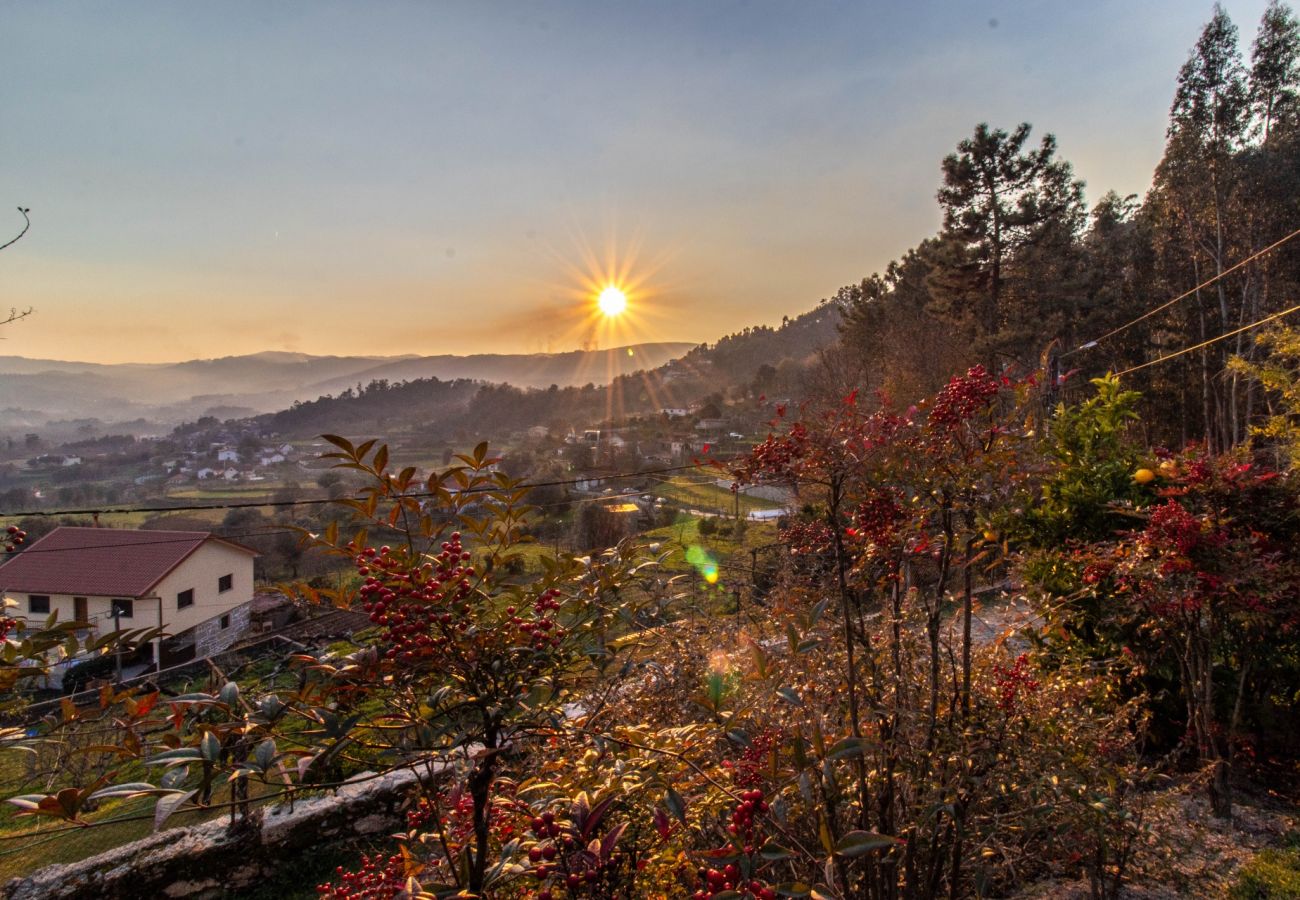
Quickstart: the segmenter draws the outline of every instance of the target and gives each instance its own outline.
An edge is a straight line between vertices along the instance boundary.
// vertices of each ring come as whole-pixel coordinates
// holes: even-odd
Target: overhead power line
[[[1290,308],[1235,330],[1178,351],[1129,368],[1114,374],[1117,378],[1211,345],[1225,339],[1284,317],[1300,310],[1300,303]]]
[[[256,501],[220,502],[201,504],[151,506],[90,507],[78,509],[52,510],[35,510],[0,514],[0,519],[10,518],[149,513],[224,510],[255,508],[280,508],[322,505],[348,500],[364,501],[369,498],[360,494],[351,497]],[[620,480],[690,470],[710,462],[727,463],[735,460],[724,459],[620,473],[602,474],[559,480],[532,482],[520,482],[505,489],[512,490],[564,486],[570,486],[590,481]],[[487,493],[504,489],[495,486],[481,486],[452,492],[463,494]],[[426,499],[435,495],[432,491],[400,495],[404,498]]]
[[[1159,313],[1203,289],[1212,285],[1226,276],[1274,250],[1300,235],[1300,229],[1297,229],[1281,239],[1246,258],[1185,292],[1146,312],[1134,319],[1098,337],[1062,354],[1061,358],[1086,350],[1094,348],[1104,341]]]

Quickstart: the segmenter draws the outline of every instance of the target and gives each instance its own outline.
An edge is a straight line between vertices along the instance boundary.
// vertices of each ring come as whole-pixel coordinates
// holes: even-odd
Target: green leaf
[[[856,738],[845,738],[835,743],[826,754],[826,759],[838,759],[861,755],[864,747],[864,741]]]
[[[196,789],[181,793],[171,794],[161,797],[155,807],[154,822],[155,831],[159,830],[163,822],[181,806],[188,801],[197,793]]]
[[[878,850],[894,846],[896,842],[895,838],[868,831],[855,830],[847,833],[836,843],[834,850],[835,854],[846,857],[853,858]]]
[[[201,756],[203,760],[210,763],[214,763],[218,761],[220,755],[221,747],[220,742],[213,732],[209,731],[202,738],[200,746]]]
[[[258,766],[264,771],[270,768],[274,760],[276,749],[276,744],[273,738],[268,738],[258,744],[254,752],[254,759]]]
[[[224,684],[219,693],[218,698],[221,703],[231,707],[238,703],[239,697],[239,685],[233,681],[229,681]]]
[[[670,786],[668,786],[665,798],[665,803],[670,813],[680,820],[684,826],[687,824],[686,815],[686,802],[675,789]]]
[[[788,859],[795,856],[793,851],[774,843],[769,842],[762,847],[759,851],[760,856],[764,859],[770,861],[778,861]]]
[[[798,693],[792,687],[784,686],[775,690],[778,696],[795,706],[802,706],[803,702]]]
[[[178,789],[184,782],[188,776],[189,770],[187,765],[182,765],[170,769],[164,773],[159,782],[161,787],[166,789],[173,790]]]
[[[161,764],[171,764],[180,762],[197,761],[204,759],[199,748],[185,747],[166,751],[144,760],[146,765]]]

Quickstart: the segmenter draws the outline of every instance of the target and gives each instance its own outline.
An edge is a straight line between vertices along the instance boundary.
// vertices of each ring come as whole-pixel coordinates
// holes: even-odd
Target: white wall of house
[[[208,540],[159,582],[153,592],[163,598],[164,621],[169,634],[177,634],[200,623],[251,601],[254,593],[252,554],[232,547],[220,541]],[[178,610],[177,599],[180,592],[193,589],[194,605]],[[227,591],[219,591],[219,580],[226,575],[231,575],[232,587]]]

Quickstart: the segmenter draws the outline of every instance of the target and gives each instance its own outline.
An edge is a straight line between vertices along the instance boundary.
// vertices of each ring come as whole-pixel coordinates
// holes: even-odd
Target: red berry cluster
[[[698,888],[692,895],[692,900],[708,900],[718,894],[729,891],[738,892],[741,896],[766,900],[774,900],[776,892],[761,881],[743,873],[741,867],[733,863],[728,863],[721,868],[701,867],[697,873]],[[739,802],[733,810],[727,829],[734,842],[750,860],[745,869],[752,873],[754,856],[758,849],[756,845],[756,820],[770,809],[762,789],[754,789],[741,792]]]
[[[998,706],[1005,711],[1012,712],[1018,708],[1021,697],[1037,691],[1040,685],[1032,676],[1027,655],[1021,653],[1010,668],[999,665],[994,665],[994,674],[999,690]]]
[[[880,490],[859,505],[853,516],[853,523],[848,532],[849,537],[858,538],[877,544],[884,544],[892,538],[902,514],[902,510],[891,492]]]
[[[318,885],[317,890],[320,897],[332,900],[394,900],[400,896],[405,896],[406,876],[405,864],[400,853],[385,858],[381,856],[362,856],[360,870],[348,871],[341,867],[335,869],[339,883]]]
[[[742,787],[753,787],[766,781],[766,774],[771,753],[780,747],[785,733],[779,729],[767,729],[754,737],[739,757],[727,767],[732,769],[735,783]]]
[[[1180,504],[1172,499],[1152,511],[1144,536],[1147,543],[1154,548],[1168,552],[1172,550],[1182,556],[1187,556],[1201,543],[1203,535],[1200,521]]]
[[[762,442],[754,447],[739,473],[741,480],[748,481],[758,474],[778,477],[789,476],[797,463],[806,454],[808,442],[808,431],[802,423],[795,422],[785,435],[770,435]]]
[[[787,524],[780,532],[781,542],[790,548],[791,554],[795,556],[817,556],[831,552],[833,545],[833,537],[829,527],[820,521],[797,520]]]
[[[929,416],[930,423],[948,428],[954,427],[969,419],[988,405],[999,392],[1002,383],[989,375],[982,365],[975,365],[963,376],[953,376],[936,397]]]
[[[539,881],[543,881],[554,873],[555,867],[551,865],[559,853],[555,840],[560,837],[563,828],[551,811],[545,811],[531,820],[530,827],[535,837],[540,841],[552,841],[546,844],[538,844],[530,848],[528,854],[529,860],[533,865],[530,874]],[[539,900],[549,900],[549,892],[545,891],[546,897],[539,893]],[[565,834],[565,842],[572,846],[573,838]]]
[[[1114,563],[1104,561],[1089,561],[1083,569],[1082,578],[1083,583],[1089,585],[1096,585],[1106,580],[1114,572]]]
[[[379,548],[365,547],[355,558],[358,573],[366,578],[360,591],[363,608],[375,623],[385,627],[383,638],[391,644],[387,657],[406,663],[432,656],[452,639],[453,633],[466,631],[470,625],[468,600],[473,590],[474,567],[467,565],[471,555],[463,549],[460,532],[455,532],[441,546],[441,552],[431,561],[413,569],[387,546]]]
[[[27,533],[16,526],[11,525],[7,529],[7,537],[4,545],[7,552],[13,553],[26,543]]]
[[[757,898],[757,900],[775,900],[777,893],[758,879],[743,880],[738,867],[733,863],[728,863],[722,869],[710,868],[700,868],[697,874],[701,887],[691,895],[692,900],[708,900],[718,894],[733,890],[743,897]]]
[[[570,898],[584,891],[604,897],[625,878],[628,859],[622,852],[612,852],[612,846],[602,847],[599,853],[582,843],[575,828],[558,820],[549,810],[533,818],[530,827],[539,842],[528,849],[528,859],[531,866],[529,873],[540,884],[535,900],[553,900],[556,889],[563,889]]]
[[[517,615],[518,610],[513,606],[507,607],[505,611],[510,618],[509,622],[523,636],[523,640],[539,650],[548,647],[558,647],[567,630],[556,621],[555,614],[560,608],[561,592],[557,589],[551,589],[542,593],[533,604],[533,619],[526,620]]]
[[[749,846],[754,835],[756,817],[768,811],[769,807],[764,798],[764,791],[756,788],[740,793],[741,801],[734,809],[727,831],[746,846],[746,852],[750,852]]]

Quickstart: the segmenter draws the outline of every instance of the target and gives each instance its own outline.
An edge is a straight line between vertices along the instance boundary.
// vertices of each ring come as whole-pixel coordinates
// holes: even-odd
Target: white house
[[[217,452],[217,460],[220,462],[240,462],[241,458],[238,450],[228,449],[222,449]]]
[[[195,657],[207,657],[229,646],[247,626],[250,603],[254,594],[253,563],[257,551],[206,532],[70,527],[58,527],[0,566],[0,593],[17,602],[9,614],[32,621],[45,619],[53,611],[60,621],[74,621],[101,635],[113,631],[116,623],[124,630],[161,627],[168,637],[154,644],[154,660],[159,660],[165,642],[169,651],[184,657],[191,646]]]

